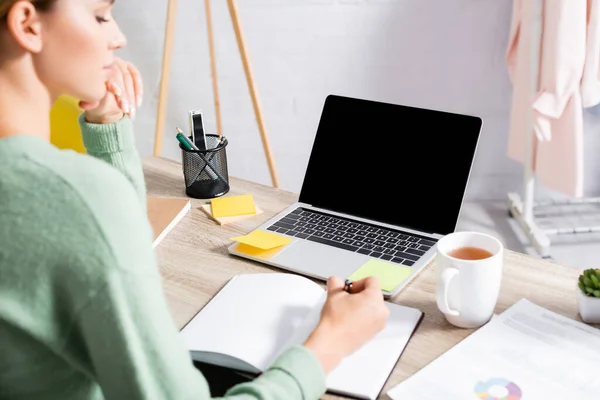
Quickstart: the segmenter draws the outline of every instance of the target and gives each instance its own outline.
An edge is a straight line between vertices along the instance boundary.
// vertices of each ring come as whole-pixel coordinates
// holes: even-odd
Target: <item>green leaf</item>
[[[600,280],[600,269],[596,269],[595,272],[596,277]]]
[[[594,296],[597,298],[600,298],[600,290],[595,290],[594,292]]]
[[[585,291],[585,287],[582,282],[579,282],[578,285],[579,287],[582,291],[583,292],[585,293],[586,289]]]
[[[585,278],[584,276],[584,284],[586,287],[590,287],[592,286],[592,282],[591,279],[586,276]]]
[[[594,289],[590,287],[586,287],[585,289],[586,293],[591,294],[593,294],[594,290]]]
[[[596,277],[595,274],[591,275],[591,279],[596,289],[600,289],[600,282],[597,277]]]

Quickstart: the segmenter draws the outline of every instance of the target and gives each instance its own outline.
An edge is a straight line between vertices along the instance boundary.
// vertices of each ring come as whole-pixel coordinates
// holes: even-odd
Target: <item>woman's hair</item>
[[[0,0],[0,23],[4,22],[12,6],[20,0]],[[52,7],[56,0],[29,0],[29,2],[33,4],[38,10],[43,11],[48,11]]]

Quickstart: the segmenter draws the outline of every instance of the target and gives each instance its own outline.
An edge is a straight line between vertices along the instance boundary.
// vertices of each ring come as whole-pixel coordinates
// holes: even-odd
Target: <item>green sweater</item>
[[[210,394],[207,382],[193,364],[167,308],[155,255],[152,249],[152,230],[146,217],[146,191],[140,160],[135,148],[132,125],[128,117],[112,125],[87,124],[82,116],[80,123],[88,155],[58,149],[44,140],[28,135],[15,135],[0,140],[0,399],[158,399],[209,399]],[[297,346],[280,356],[266,372],[253,381],[236,386],[227,393],[227,399],[316,399],[325,392],[325,380],[322,368],[314,354],[302,346]]]

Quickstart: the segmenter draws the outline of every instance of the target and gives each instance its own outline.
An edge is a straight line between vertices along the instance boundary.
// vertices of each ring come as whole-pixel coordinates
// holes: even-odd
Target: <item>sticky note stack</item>
[[[255,205],[252,195],[243,195],[241,196],[232,196],[223,198],[213,199],[210,205],[203,206],[203,210],[219,223],[224,224],[255,215],[262,212]],[[265,231],[255,230],[248,235],[230,238],[230,240],[238,242],[237,251],[256,257],[266,257],[273,253],[278,251],[286,245],[292,242],[292,238]]]
[[[270,232],[258,230],[256,230],[247,235],[230,238],[230,240],[237,241],[239,244],[237,250],[248,255],[257,256],[267,256],[293,241],[292,238]]]
[[[376,259],[371,259],[351,274],[348,278],[353,281],[357,281],[370,276],[375,276],[379,279],[381,287],[383,291],[391,292],[395,287],[409,277],[413,271],[408,267],[401,266]]]
[[[223,225],[263,213],[262,211],[256,206],[252,195],[242,195],[240,196],[234,196],[212,199],[210,204],[206,204],[201,207],[204,212],[221,225]]]

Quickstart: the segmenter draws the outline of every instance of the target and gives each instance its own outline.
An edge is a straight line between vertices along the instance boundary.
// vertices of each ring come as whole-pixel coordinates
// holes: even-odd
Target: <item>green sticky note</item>
[[[375,259],[370,259],[347,278],[353,281],[357,281],[372,276],[377,276],[380,282],[383,291],[390,292],[399,284],[405,280],[413,271],[411,268]]]

